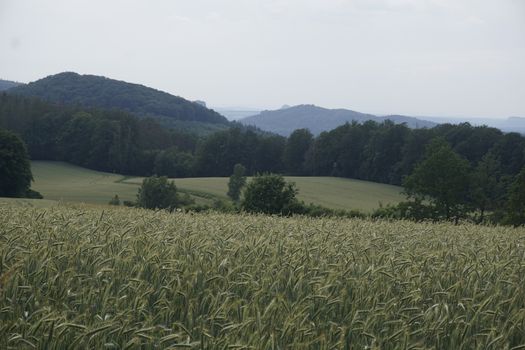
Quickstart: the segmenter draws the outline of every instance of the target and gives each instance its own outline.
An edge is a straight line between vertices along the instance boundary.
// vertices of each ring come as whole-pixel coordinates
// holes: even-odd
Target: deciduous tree
[[[170,181],[165,177],[152,176],[144,179],[142,184],[138,191],[137,198],[137,203],[139,207],[150,209],[165,209],[172,210],[179,206],[180,202],[176,187],[174,182]]]
[[[438,138],[432,141],[426,149],[424,158],[415,168],[412,174],[405,179],[404,183],[405,191],[409,196],[418,200],[429,201],[433,206],[438,217],[443,217],[446,219],[454,218],[456,223],[464,212],[467,202],[469,183],[469,165],[467,161],[454,152],[446,141]]]
[[[293,212],[298,203],[296,196],[298,191],[293,183],[287,183],[281,175],[271,174],[262,174],[254,177],[248,184],[244,192],[244,197],[242,203],[242,208],[249,212],[257,212],[269,214],[278,214],[287,215]]]
[[[523,167],[519,174],[516,177],[510,189],[507,210],[507,214],[506,223],[516,226],[525,225],[525,167]]]
[[[242,188],[246,185],[246,175],[245,177],[246,168],[241,164],[237,164],[234,166],[233,173],[229,179],[228,186],[228,190],[227,194],[232,200],[236,202],[239,200]]]
[[[8,131],[0,129],[0,197],[26,197],[33,179],[31,171],[29,158],[26,147],[22,140],[16,135]]]

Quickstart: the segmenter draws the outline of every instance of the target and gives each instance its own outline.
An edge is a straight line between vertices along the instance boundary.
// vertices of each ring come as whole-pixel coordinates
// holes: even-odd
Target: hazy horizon
[[[142,1],[72,1],[0,0],[0,78],[22,82],[29,82],[64,71],[98,75],[148,86],[193,100],[205,100],[208,106],[219,108],[234,106],[247,109],[277,109],[284,105],[313,104],[327,108],[344,108],[366,113],[455,118],[490,118],[525,117],[525,2],[518,0],[489,1],[485,0],[286,0],[248,1],[232,0],[158,1],[154,3]]]

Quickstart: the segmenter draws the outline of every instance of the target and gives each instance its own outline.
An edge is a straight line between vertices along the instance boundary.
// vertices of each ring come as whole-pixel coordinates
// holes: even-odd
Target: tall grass
[[[108,209],[60,207],[41,209],[0,207],[0,348],[76,349],[80,348],[135,349],[183,348],[208,349],[525,349],[525,230],[401,222],[376,222],[354,219],[322,219],[153,212],[133,209]]]

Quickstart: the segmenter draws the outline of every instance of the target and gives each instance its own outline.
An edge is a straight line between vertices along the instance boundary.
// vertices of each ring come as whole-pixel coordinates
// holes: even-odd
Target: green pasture
[[[142,183],[142,178],[136,177],[131,178],[120,175],[95,171],[60,162],[32,161],[32,169],[35,180],[33,188],[42,193],[46,199],[99,204],[106,204],[116,193],[123,200],[135,200],[138,187]],[[358,180],[328,177],[286,177],[288,181],[295,182],[299,191],[299,199],[309,203],[313,203],[335,209],[359,209],[363,211],[370,211],[382,204],[394,204],[404,199],[400,187]],[[210,203],[213,198],[227,199],[226,195],[228,178],[182,178],[174,180],[179,190],[188,193],[200,203]]]
[[[45,199],[49,199],[70,202],[79,202],[101,204],[107,204],[112,197],[117,193],[121,200],[135,200],[138,186],[133,184],[121,183],[126,178],[120,175],[95,171],[61,162],[39,161],[32,161],[31,168],[33,172],[34,182],[31,187],[42,194]]]

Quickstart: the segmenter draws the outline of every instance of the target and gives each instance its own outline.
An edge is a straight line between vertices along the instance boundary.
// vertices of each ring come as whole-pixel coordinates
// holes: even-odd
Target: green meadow
[[[80,202],[98,204],[106,204],[116,193],[123,200],[135,200],[138,187],[142,183],[142,178],[136,177],[125,177],[121,175],[94,171],[61,162],[35,161],[31,163],[35,181],[32,187],[41,193],[47,199],[69,202]],[[286,177],[287,181],[295,182],[299,191],[299,199],[308,203],[312,203],[335,209],[358,209],[368,212],[381,205],[394,204],[404,199],[400,187],[358,180],[328,177]],[[199,203],[210,203],[215,199],[227,199],[226,195],[228,178],[182,178],[174,180],[180,191],[188,193]]]

